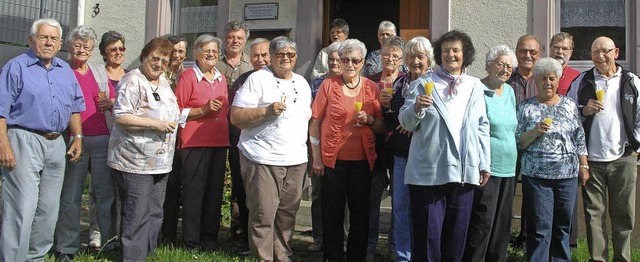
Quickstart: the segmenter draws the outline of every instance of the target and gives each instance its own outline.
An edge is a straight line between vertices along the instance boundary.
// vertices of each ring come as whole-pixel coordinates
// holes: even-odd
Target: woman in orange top
[[[343,74],[325,79],[321,85],[312,106],[312,118],[309,130],[313,156],[313,175],[322,176],[322,215],[324,246],[323,261],[342,261],[344,232],[342,228],[344,217],[344,207],[347,200],[350,213],[350,225],[347,248],[347,261],[364,261],[368,242],[369,204],[371,181],[371,175],[376,157],[374,133],[385,133],[385,128],[381,113],[381,107],[378,101],[379,89],[376,83],[360,75],[366,51],[364,44],[356,39],[348,39],[342,43],[338,51],[343,69]]]

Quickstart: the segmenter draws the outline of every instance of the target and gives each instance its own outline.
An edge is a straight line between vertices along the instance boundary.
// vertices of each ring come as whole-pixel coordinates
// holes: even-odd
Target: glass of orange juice
[[[356,113],[360,112],[362,110],[363,102],[358,101],[354,102],[354,104],[356,112]],[[361,124],[357,122],[355,125],[356,126],[362,126]]]
[[[606,94],[606,84],[604,83],[598,83],[596,87],[596,99],[604,105],[604,101]],[[599,115],[603,115],[606,113],[603,111],[598,112]]]
[[[434,88],[434,82],[427,82],[424,84],[424,88],[426,95],[427,95],[431,96]]]

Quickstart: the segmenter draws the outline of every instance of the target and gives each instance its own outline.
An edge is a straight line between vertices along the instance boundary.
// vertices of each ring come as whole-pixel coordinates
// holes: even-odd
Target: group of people
[[[184,36],[155,37],[142,48],[139,67],[130,71],[121,67],[126,48],[123,36],[114,30],[103,34],[98,47],[106,65],[88,62],[98,41],[95,31],[85,26],[76,27],[62,40],[62,28],[56,20],[42,19],[33,22],[29,39],[30,50],[6,63],[0,72],[0,163],[3,175],[2,191],[3,213],[0,249],[1,261],[41,260],[54,247],[58,257],[72,259],[79,249],[81,195],[86,175],[91,174],[92,247],[120,248],[123,261],[143,261],[156,249],[158,239],[175,244],[178,215],[182,213],[183,246],[189,250],[214,250],[218,243],[226,163],[228,159],[232,180],[232,232],[237,238],[239,254],[251,253],[262,261],[290,261],[292,234],[307,174],[312,180],[313,251],[323,250],[323,261],[342,261],[345,255],[348,261],[372,260],[377,242],[382,191],[390,184],[393,205],[389,247],[397,261],[506,261],[516,177],[522,174],[524,235],[528,261],[571,260],[569,236],[575,226],[577,193],[581,186],[585,209],[588,248],[593,261],[608,261],[606,209],[611,217],[614,261],[631,261],[630,237],[635,219],[636,162],[640,151],[640,78],[614,62],[620,52],[611,39],[599,36],[590,47],[594,67],[581,73],[567,66],[574,45],[571,35],[562,32],[552,37],[549,58],[540,58],[541,42],[533,35],[521,36],[514,51],[506,45],[493,46],[485,56],[486,76],[482,79],[469,75],[467,69],[475,60],[475,48],[468,34],[453,29],[432,42],[420,35],[404,42],[393,23],[384,20],[378,27],[379,50],[368,52],[362,41],[348,38],[350,28],[344,19],[334,19],[329,26],[332,44],[320,50],[309,79],[295,72],[298,44],[288,36],[252,40],[249,53],[243,51],[251,32],[243,22],[233,21],[225,25],[224,40],[208,34],[199,35],[190,48],[196,65],[187,69],[182,64],[190,47]],[[64,43],[71,57],[67,62],[55,57]]]

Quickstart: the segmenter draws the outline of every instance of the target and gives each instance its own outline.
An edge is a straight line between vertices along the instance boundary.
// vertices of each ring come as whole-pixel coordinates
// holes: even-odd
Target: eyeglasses
[[[126,47],[112,47],[106,50],[109,52],[114,53],[118,51],[123,52],[124,52],[126,51]]]
[[[591,54],[595,56],[599,56],[601,53],[601,55],[605,55],[618,48],[609,48],[611,49],[601,50],[596,50],[591,52]]]
[[[211,54],[215,56],[219,55],[219,51],[215,49],[205,49],[207,50],[203,50],[199,53],[204,54]]]
[[[279,52],[281,53],[276,53],[275,56],[280,59],[284,58],[286,56],[290,59],[292,59],[296,57],[296,53],[291,52],[283,53]]]
[[[352,58],[348,58],[344,57],[346,58],[341,58],[340,61],[345,64],[348,64],[350,61],[353,65],[357,65],[360,64],[363,60],[364,59]]]
[[[169,60],[167,59],[163,59],[159,57],[155,56],[152,56],[151,58],[151,62],[155,64],[156,63],[161,62],[162,65],[165,66],[169,64]]]
[[[506,68],[508,72],[509,71],[513,71],[513,69],[511,65],[502,62],[498,63],[495,63],[494,61],[494,65],[496,65],[498,69],[499,70],[501,71]]]
[[[518,49],[517,53],[522,55],[531,54],[529,55],[534,56],[538,54],[539,54],[540,51],[532,49]]]
[[[55,36],[39,35],[35,37],[37,38],[36,39],[41,42],[48,42],[46,41],[50,40],[55,44],[59,43],[60,41],[60,37]]]
[[[74,50],[79,50],[77,51],[83,50],[88,52],[92,51],[94,47],[93,46],[78,44],[74,44],[73,46]]]
[[[387,60],[391,58],[392,61],[395,62],[396,62],[402,59],[401,57],[390,55],[392,54],[381,54],[381,58],[385,60]]]
[[[561,52],[565,53],[572,50],[572,49],[568,47],[564,47],[560,46],[552,45],[551,48],[556,51],[563,51]]]

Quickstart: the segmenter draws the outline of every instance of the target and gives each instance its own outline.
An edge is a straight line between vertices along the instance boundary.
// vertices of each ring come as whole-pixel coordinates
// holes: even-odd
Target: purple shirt
[[[52,60],[50,68],[46,69],[44,65],[35,55],[31,49],[27,53],[18,56],[8,61],[0,71],[0,117],[6,118],[8,126],[16,125],[24,128],[48,132],[62,132],[67,128],[71,114],[85,111],[85,104],[82,92],[69,65],[57,57]]]

